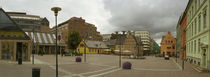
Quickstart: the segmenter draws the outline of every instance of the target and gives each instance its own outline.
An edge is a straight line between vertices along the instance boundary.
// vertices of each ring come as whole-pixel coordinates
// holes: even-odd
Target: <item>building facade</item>
[[[49,22],[47,18],[43,18],[37,15],[30,15],[25,13],[17,12],[7,12],[7,14],[11,17],[13,21],[17,23],[17,24],[30,38],[32,42],[33,48],[34,46],[33,50],[34,49],[36,54],[42,53],[43,54],[55,54],[55,34],[53,34],[50,30],[49,26]],[[65,49],[67,46],[62,40],[58,40],[58,53],[64,52],[67,49]]]
[[[69,33],[71,31],[75,31],[79,32],[80,35],[82,39],[92,40],[101,41],[102,41],[102,35],[101,37],[100,32],[98,32],[96,27],[95,26],[95,25],[85,22],[85,20],[80,17],[81,18],[73,17],[72,18],[64,22],[59,24],[58,27],[58,35],[61,35],[62,39],[61,40],[65,42],[67,42]],[[54,26],[51,30],[54,34],[55,31],[55,28]]]
[[[181,31],[179,21],[180,23],[180,19],[179,19],[176,29],[176,46],[177,50],[176,51],[177,57],[179,57],[179,53],[182,51],[181,48]]]
[[[210,22],[210,1],[208,0],[189,0],[188,4],[185,10],[187,18],[187,24],[186,22],[187,27],[185,28],[186,32],[186,57],[189,62],[190,60],[190,62],[200,66],[200,67],[205,68],[209,70],[210,70],[210,49],[209,51],[210,45],[210,41],[209,37],[210,33],[209,28],[210,30],[209,24],[210,24],[209,20]]]
[[[84,54],[84,53],[89,54],[110,54],[111,52],[105,43],[101,41],[86,40],[85,41],[81,41],[77,48],[77,53]]]
[[[0,60],[4,60],[17,61],[18,59],[22,59],[24,61],[30,61],[30,58],[32,50],[31,49],[32,47],[30,38],[26,35],[24,31],[22,31],[22,30],[5,12],[1,7],[0,10]]]
[[[186,20],[187,20],[185,11],[180,17],[177,25],[177,53],[178,57],[186,59],[186,30],[185,29],[187,25],[186,24]]]
[[[164,55],[172,56],[176,56],[176,39],[172,36],[170,32],[169,31],[167,35],[162,37],[161,44],[161,56],[166,56]]]
[[[154,50],[155,54],[160,54],[160,47],[157,42],[154,42]]]
[[[150,32],[148,31],[140,30],[138,31],[134,31],[134,35],[137,37],[140,37],[142,42],[143,48],[143,54],[145,55],[149,55],[150,51]]]
[[[133,55],[135,57],[142,56],[143,54],[143,48],[141,40],[141,38],[135,37],[129,30],[126,35],[125,31],[124,30],[122,34],[118,34],[118,32],[115,32],[119,35],[116,37],[115,54],[121,54],[119,52],[121,51],[122,56],[123,55]],[[124,36],[125,35],[127,36]]]

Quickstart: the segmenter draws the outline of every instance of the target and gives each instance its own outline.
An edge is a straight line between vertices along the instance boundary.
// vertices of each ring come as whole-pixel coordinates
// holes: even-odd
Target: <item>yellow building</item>
[[[77,48],[77,53],[81,53],[82,54],[86,52],[86,54],[107,54],[111,53],[109,47],[107,47],[107,46],[104,42],[100,41],[84,40],[86,41],[81,41]]]
[[[0,8],[0,60],[7,60],[16,61],[20,58],[24,61],[30,61],[31,51],[32,46],[31,43],[30,38],[26,35],[24,31],[21,30],[21,28],[19,28],[17,24],[8,16],[2,8]]]

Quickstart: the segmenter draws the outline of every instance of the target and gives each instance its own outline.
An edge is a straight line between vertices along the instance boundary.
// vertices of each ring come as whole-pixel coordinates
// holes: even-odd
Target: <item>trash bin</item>
[[[18,64],[21,65],[22,63],[22,58],[18,58]]]
[[[40,77],[40,68],[39,68],[35,67],[37,68],[32,68],[32,77]]]

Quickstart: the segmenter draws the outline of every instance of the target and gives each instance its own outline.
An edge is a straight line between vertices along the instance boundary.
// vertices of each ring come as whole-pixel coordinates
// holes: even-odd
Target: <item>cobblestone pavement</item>
[[[132,63],[132,69],[130,70],[124,70],[121,68],[119,68],[119,56],[111,55],[87,55],[86,62],[84,62],[84,58],[82,55],[82,62],[80,63],[76,63],[75,60],[75,56],[58,56],[59,68],[59,77],[210,77],[210,73],[201,73],[197,72],[192,69],[192,65],[187,63],[185,64],[185,68],[186,69],[182,70],[178,60],[177,64],[174,59],[166,60],[160,57],[146,56],[146,59],[130,59],[122,57],[122,63],[128,61]],[[33,67],[40,67],[41,69],[41,77],[55,77],[55,55],[49,55],[39,56],[35,55],[35,64],[33,65],[29,62],[24,62],[24,64],[22,65],[17,65],[17,62],[0,61],[0,77],[31,77],[32,71],[31,71]]]

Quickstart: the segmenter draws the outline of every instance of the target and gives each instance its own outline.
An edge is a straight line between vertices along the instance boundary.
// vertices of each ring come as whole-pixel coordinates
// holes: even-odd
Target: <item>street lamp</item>
[[[55,30],[56,34],[56,77],[58,77],[58,57],[57,44],[57,38],[58,40],[57,33],[57,19],[58,11],[61,11],[61,8],[59,7],[55,7],[51,8],[52,12],[53,10],[55,15],[55,20],[56,32]]]

